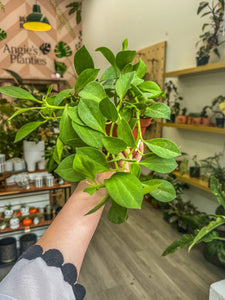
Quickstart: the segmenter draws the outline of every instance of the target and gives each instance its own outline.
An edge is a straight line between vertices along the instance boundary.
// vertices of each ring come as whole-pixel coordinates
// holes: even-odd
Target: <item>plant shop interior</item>
[[[0,0],[0,231],[0,282],[8,274],[22,253],[38,241],[57,216],[81,180],[87,180],[89,185],[84,191],[91,197],[102,188],[106,188],[109,194],[90,214],[105,205],[101,219],[86,252],[79,276],[79,282],[86,287],[86,300],[199,299],[225,299],[225,79],[225,0],[219,0],[171,0],[167,1],[145,0],[47,0]],[[111,170],[113,175],[102,184],[96,181],[96,174]]]

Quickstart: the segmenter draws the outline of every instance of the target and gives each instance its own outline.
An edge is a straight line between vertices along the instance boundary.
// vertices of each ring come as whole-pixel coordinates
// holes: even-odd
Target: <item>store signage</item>
[[[26,65],[30,64],[35,65],[46,65],[47,61],[45,57],[50,51],[51,50],[51,46],[49,43],[45,43],[41,44],[39,48],[38,47],[33,45],[29,47],[25,45],[21,47],[12,46],[12,45],[6,43],[3,47],[3,52],[4,54],[8,54],[9,56],[10,63],[22,64],[26,64]]]

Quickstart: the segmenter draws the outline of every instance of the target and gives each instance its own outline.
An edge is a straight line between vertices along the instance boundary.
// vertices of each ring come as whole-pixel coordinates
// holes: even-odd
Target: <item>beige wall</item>
[[[120,49],[122,40],[127,36],[130,48],[137,50],[164,40],[167,41],[166,72],[195,66],[195,54],[196,50],[195,45],[201,32],[201,27],[205,20],[197,16],[196,12],[200,1],[192,0],[87,0],[83,0],[83,33],[84,43],[93,55],[95,59],[97,67],[105,67],[107,64],[100,54],[93,51],[100,46],[109,46],[114,52]],[[200,75],[183,79],[178,82],[181,94],[184,98],[184,106],[188,107],[188,112],[199,112],[204,105],[210,104],[211,99],[221,94],[225,95],[225,87],[224,72],[216,74]],[[196,153],[200,159],[224,150],[225,139],[223,135],[208,133],[185,131],[167,128],[163,130],[163,136],[172,139],[181,147],[182,151],[189,153],[191,158]],[[206,192],[193,188],[188,194],[187,198],[192,199],[199,205],[200,209],[207,211],[212,211],[216,204],[211,195]],[[218,62],[217,58],[213,56],[210,62]],[[225,61],[225,50],[222,54],[222,60]]]

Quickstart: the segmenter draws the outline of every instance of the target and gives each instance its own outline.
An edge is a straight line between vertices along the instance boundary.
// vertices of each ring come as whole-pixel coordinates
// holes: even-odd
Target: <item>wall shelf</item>
[[[162,127],[169,127],[181,129],[196,131],[207,132],[222,134],[225,134],[225,128],[221,128],[208,126],[204,126],[198,125],[200,126],[184,124],[173,123],[169,123],[165,122],[166,123],[160,123]]]
[[[220,63],[209,64],[202,66],[195,67],[191,68],[183,69],[175,71],[169,72],[164,73],[164,78],[169,77],[192,75],[201,73],[211,73],[221,71],[225,71],[225,62],[218,62]]]
[[[198,178],[190,177],[188,173],[181,175],[179,171],[174,171],[173,173],[176,177],[179,180],[189,184],[203,190],[211,193],[211,192],[208,186],[208,179],[207,177],[203,178],[202,177]]]
[[[9,227],[6,228],[2,230],[0,230],[0,234],[5,233],[18,231],[23,230],[26,232],[29,232],[31,228],[36,228],[44,226],[49,226],[53,220],[53,219],[51,220],[43,220],[39,222],[39,223],[35,225],[36,224],[32,224],[28,226],[21,225],[17,228],[16,229],[12,229]]]

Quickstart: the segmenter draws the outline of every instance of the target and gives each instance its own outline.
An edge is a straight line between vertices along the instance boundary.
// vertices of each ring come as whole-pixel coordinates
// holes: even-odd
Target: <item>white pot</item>
[[[45,169],[45,160],[43,156],[44,156],[44,141],[41,141],[37,143],[30,141],[24,141],[23,144],[24,158],[26,162],[27,166],[27,170],[30,172],[35,171],[36,167],[36,164],[38,164],[38,169],[41,170]]]
[[[6,209],[5,208],[4,213],[5,218],[9,219],[10,218],[11,218],[13,214],[13,210],[11,209]]]

